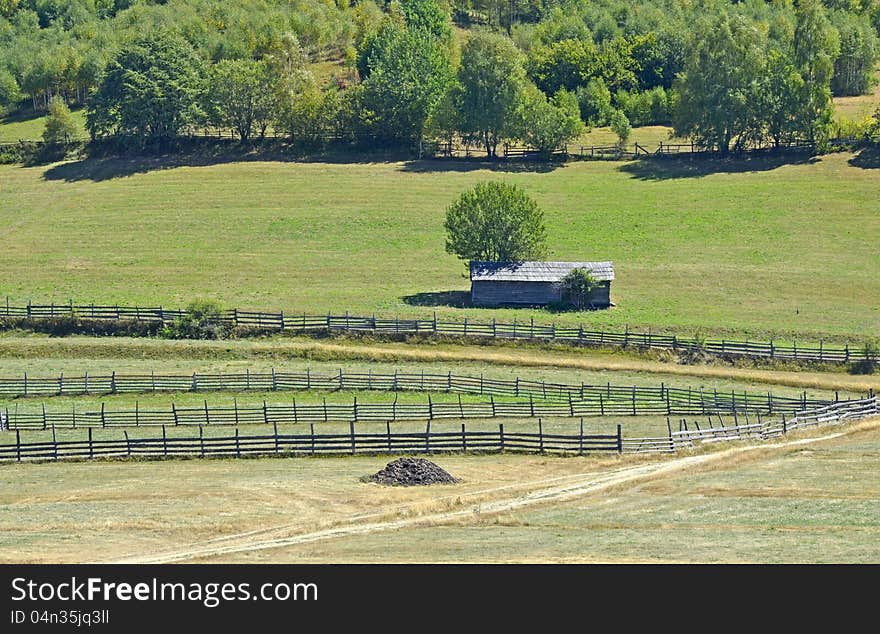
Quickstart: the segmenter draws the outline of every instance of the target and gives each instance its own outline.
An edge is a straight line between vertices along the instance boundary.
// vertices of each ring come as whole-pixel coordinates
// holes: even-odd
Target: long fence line
[[[668,403],[676,409],[685,407],[692,412],[695,403],[700,403],[700,410],[719,411],[748,410],[758,408],[769,413],[776,411],[792,411],[830,403],[825,399],[808,399],[805,390],[799,398],[743,391],[726,393],[713,390],[668,387],[664,384],[657,386],[567,384],[516,378],[508,380],[445,373],[407,372],[380,373],[368,372],[345,372],[342,368],[331,374],[277,371],[273,368],[268,372],[208,373],[180,375],[164,374],[127,374],[112,372],[108,374],[59,375],[55,377],[34,377],[24,373],[19,377],[0,377],[0,395],[12,398],[44,396],[99,395],[134,393],[233,391],[334,391],[437,392],[539,399],[560,402],[570,401],[615,403],[648,402]]]
[[[757,423],[747,420],[743,423],[736,422],[732,425],[725,425],[721,416],[714,424],[711,416],[704,420],[701,426],[700,420],[680,421],[678,431],[673,431],[670,425],[668,437],[623,439],[622,444],[623,451],[637,453],[673,453],[679,450],[693,448],[696,444],[753,439],[764,441],[781,437],[790,432],[815,427],[839,424],[878,415],[878,398],[873,396],[855,401],[843,401],[796,412],[788,418],[783,413],[780,418],[762,421],[759,416]]]
[[[549,399],[536,401],[531,393],[528,401],[497,401],[490,393],[488,401],[463,402],[459,393],[457,402],[434,402],[428,393],[426,403],[398,403],[397,394],[391,403],[359,403],[356,395],[350,403],[330,403],[324,398],[321,403],[298,403],[294,396],[289,403],[278,404],[240,405],[234,398],[232,406],[209,406],[206,399],[201,406],[178,406],[172,402],[168,409],[142,409],[137,401],[134,408],[110,409],[102,402],[99,409],[77,410],[74,404],[69,410],[47,409],[44,402],[40,411],[19,411],[17,403],[0,410],[0,430],[48,429],[52,428],[169,426],[192,425],[229,425],[409,421],[444,419],[487,419],[510,418],[684,415],[793,413],[807,408],[829,405],[832,401],[780,397],[731,393],[727,394],[671,388],[613,387],[609,385],[578,399],[569,391],[567,401]]]
[[[371,333],[385,335],[434,335],[483,338],[514,339],[561,342],[581,346],[613,347],[670,350],[684,352],[700,352],[726,357],[742,357],[838,363],[858,362],[874,358],[863,346],[826,346],[822,340],[816,345],[781,344],[774,341],[764,342],[706,339],[630,331],[628,327],[622,332],[594,331],[578,327],[535,324],[533,319],[527,322],[470,321],[439,321],[435,313],[432,319],[395,319],[348,315],[313,315],[279,312],[248,311],[232,309],[221,312],[216,318],[217,323],[232,327],[309,334],[343,332]],[[168,323],[189,315],[187,310],[158,307],[139,307],[62,304],[11,306],[0,306],[0,318],[22,320],[72,317],[89,320],[106,320]]]
[[[313,424],[308,434],[280,434],[275,424],[272,434],[242,435],[237,428],[231,436],[206,436],[201,426],[197,438],[168,437],[166,428],[162,427],[162,436],[154,438],[131,438],[126,430],[120,439],[94,439],[91,428],[86,429],[87,437],[81,440],[22,442],[18,431],[15,444],[0,445],[0,461],[83,459],[106,457],[165,457],[198,456],[237,457],[267,455],[291,455],[462,452],[582,453],[600,451],[623,452],[621,425],[617,427],[617,435],[584,434],[583,422],[579,434],[545,433],[539,420],[537,433],[505,432],[503,423],[499,423],[498,431],[469,431],[463,422],[460,432],[433,432],[428,423],[424,432],[392,432],[389,422],[384,432],[367,433],[356,431],[354,422],[350,424],[349,433],[317,434]]]
[[[878,414],[877,396],[859,401],[843,402],[801,412],[787,420],[705,429],[683,432],[671,432],[667,438],[624,438],[619,424],[615,435],[584,434],[583,419],[578,434],[545,434],[539,418],[537,433],[505,433],[503,423],[499,423],[498,431],[468,431],[464,422],[460,432],[435,432],[428,421],[424,432],[392,433],[390,423],[386,422],[385,432],[357,433],[354,422],[349,422],[349,433],[317,434],[313,423],[308,434],[279,434],[277,423],[273,425],[273,434],[241,435],[237,427],[232,436],[206,436],[200,424],[198,438],[169,437],[165,425],[159,438],[131,438],[127,430],[123,431],[123,438],[95,440],[91,426],[86,431],[87,439],[58,441],[54,433],[51,441],[22,443],[20,431],[15,430],[15,444],[0,445],[0,461],[83,459],[115,457],[168,457],[199,456],[234,457],[280,455],[354,454],[460,452],[556,453],[581,455],[586,452],[651,453],[673,453],[681,449],[693,447],[695,443],[750,439],[767,440],[801,429],[837,424]]]

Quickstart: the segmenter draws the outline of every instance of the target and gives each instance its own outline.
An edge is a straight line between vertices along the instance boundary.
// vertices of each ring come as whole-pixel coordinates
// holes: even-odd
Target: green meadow
[[[15,303],[58,301],[183,305],[196,297],[216,299],[225,305],[312,313],[341,312],[428,316],[435,310],[441,318],[579,323],[598,328],[632,328],[759,337],[782,336],[812,339],[861,340],[880,331],[880,197],[880,172],[855,155],[842,153],[811,159],[692,162],[574,162],[553,166],[467,162],[278,162],[259,161],[190,163],[168,159],[85,160],[38,167],[0,166],[0,220],[5,228],[0,267],[4,272],[0,293]],[[502,179],[523,186],[543,207],[553,260],[614,260],[617,277],[611,290],[615,307],[604,311],[554,314],[544,310],[490,310],[465,307],[469,285],[463,263],[444,251],[443,211],[459,192],[486,179]]]

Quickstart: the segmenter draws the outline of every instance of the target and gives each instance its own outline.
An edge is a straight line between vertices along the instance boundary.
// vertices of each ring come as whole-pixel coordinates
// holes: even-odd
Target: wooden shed
[[[596,308],[610,306],[610,288],[614,275],[613,262],[544,262],[536,261],[514,262],[495,262],[471,261],[470,266],[471,294],[471,303],[476,306],[545,305],[562,300],[561,280],[574,269],[585,269],[601,284],[588,299],[589,304]]]

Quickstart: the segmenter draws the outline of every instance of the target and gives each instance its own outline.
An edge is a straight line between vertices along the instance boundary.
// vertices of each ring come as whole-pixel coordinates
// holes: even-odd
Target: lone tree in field
[[[78,128],[66,103],[61,97],[56,96],[51,99],[49,106],[49,114],[46,119],[45,128],[42,136],[45,143],[51,146],[60,146],[69,144],[77,136]]]
[[[591,293],[601,285],[591,274],[588,270],[581,268],[577,268],[570,271],[561,281],[564,299],[571,303],[576,309],[581,310],[589,304]]]
[[[464,260],[489,261],[521,261],[542,259],[547,251],[543,213],[535,201],[517,186],[501,182],[478,183],[473,189],[466,191],[447,209],[445,224],[447,232],[446,251]]]

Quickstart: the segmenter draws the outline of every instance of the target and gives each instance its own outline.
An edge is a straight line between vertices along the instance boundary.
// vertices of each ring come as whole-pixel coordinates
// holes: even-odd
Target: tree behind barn
[[[466,261],[521,261],[542,259],[547,251],[543,213],[535,201],[515,185],[497,181],[480,183],[470,190],[466,191],[447,209],[445,227],[447,232],[446,251]]]

